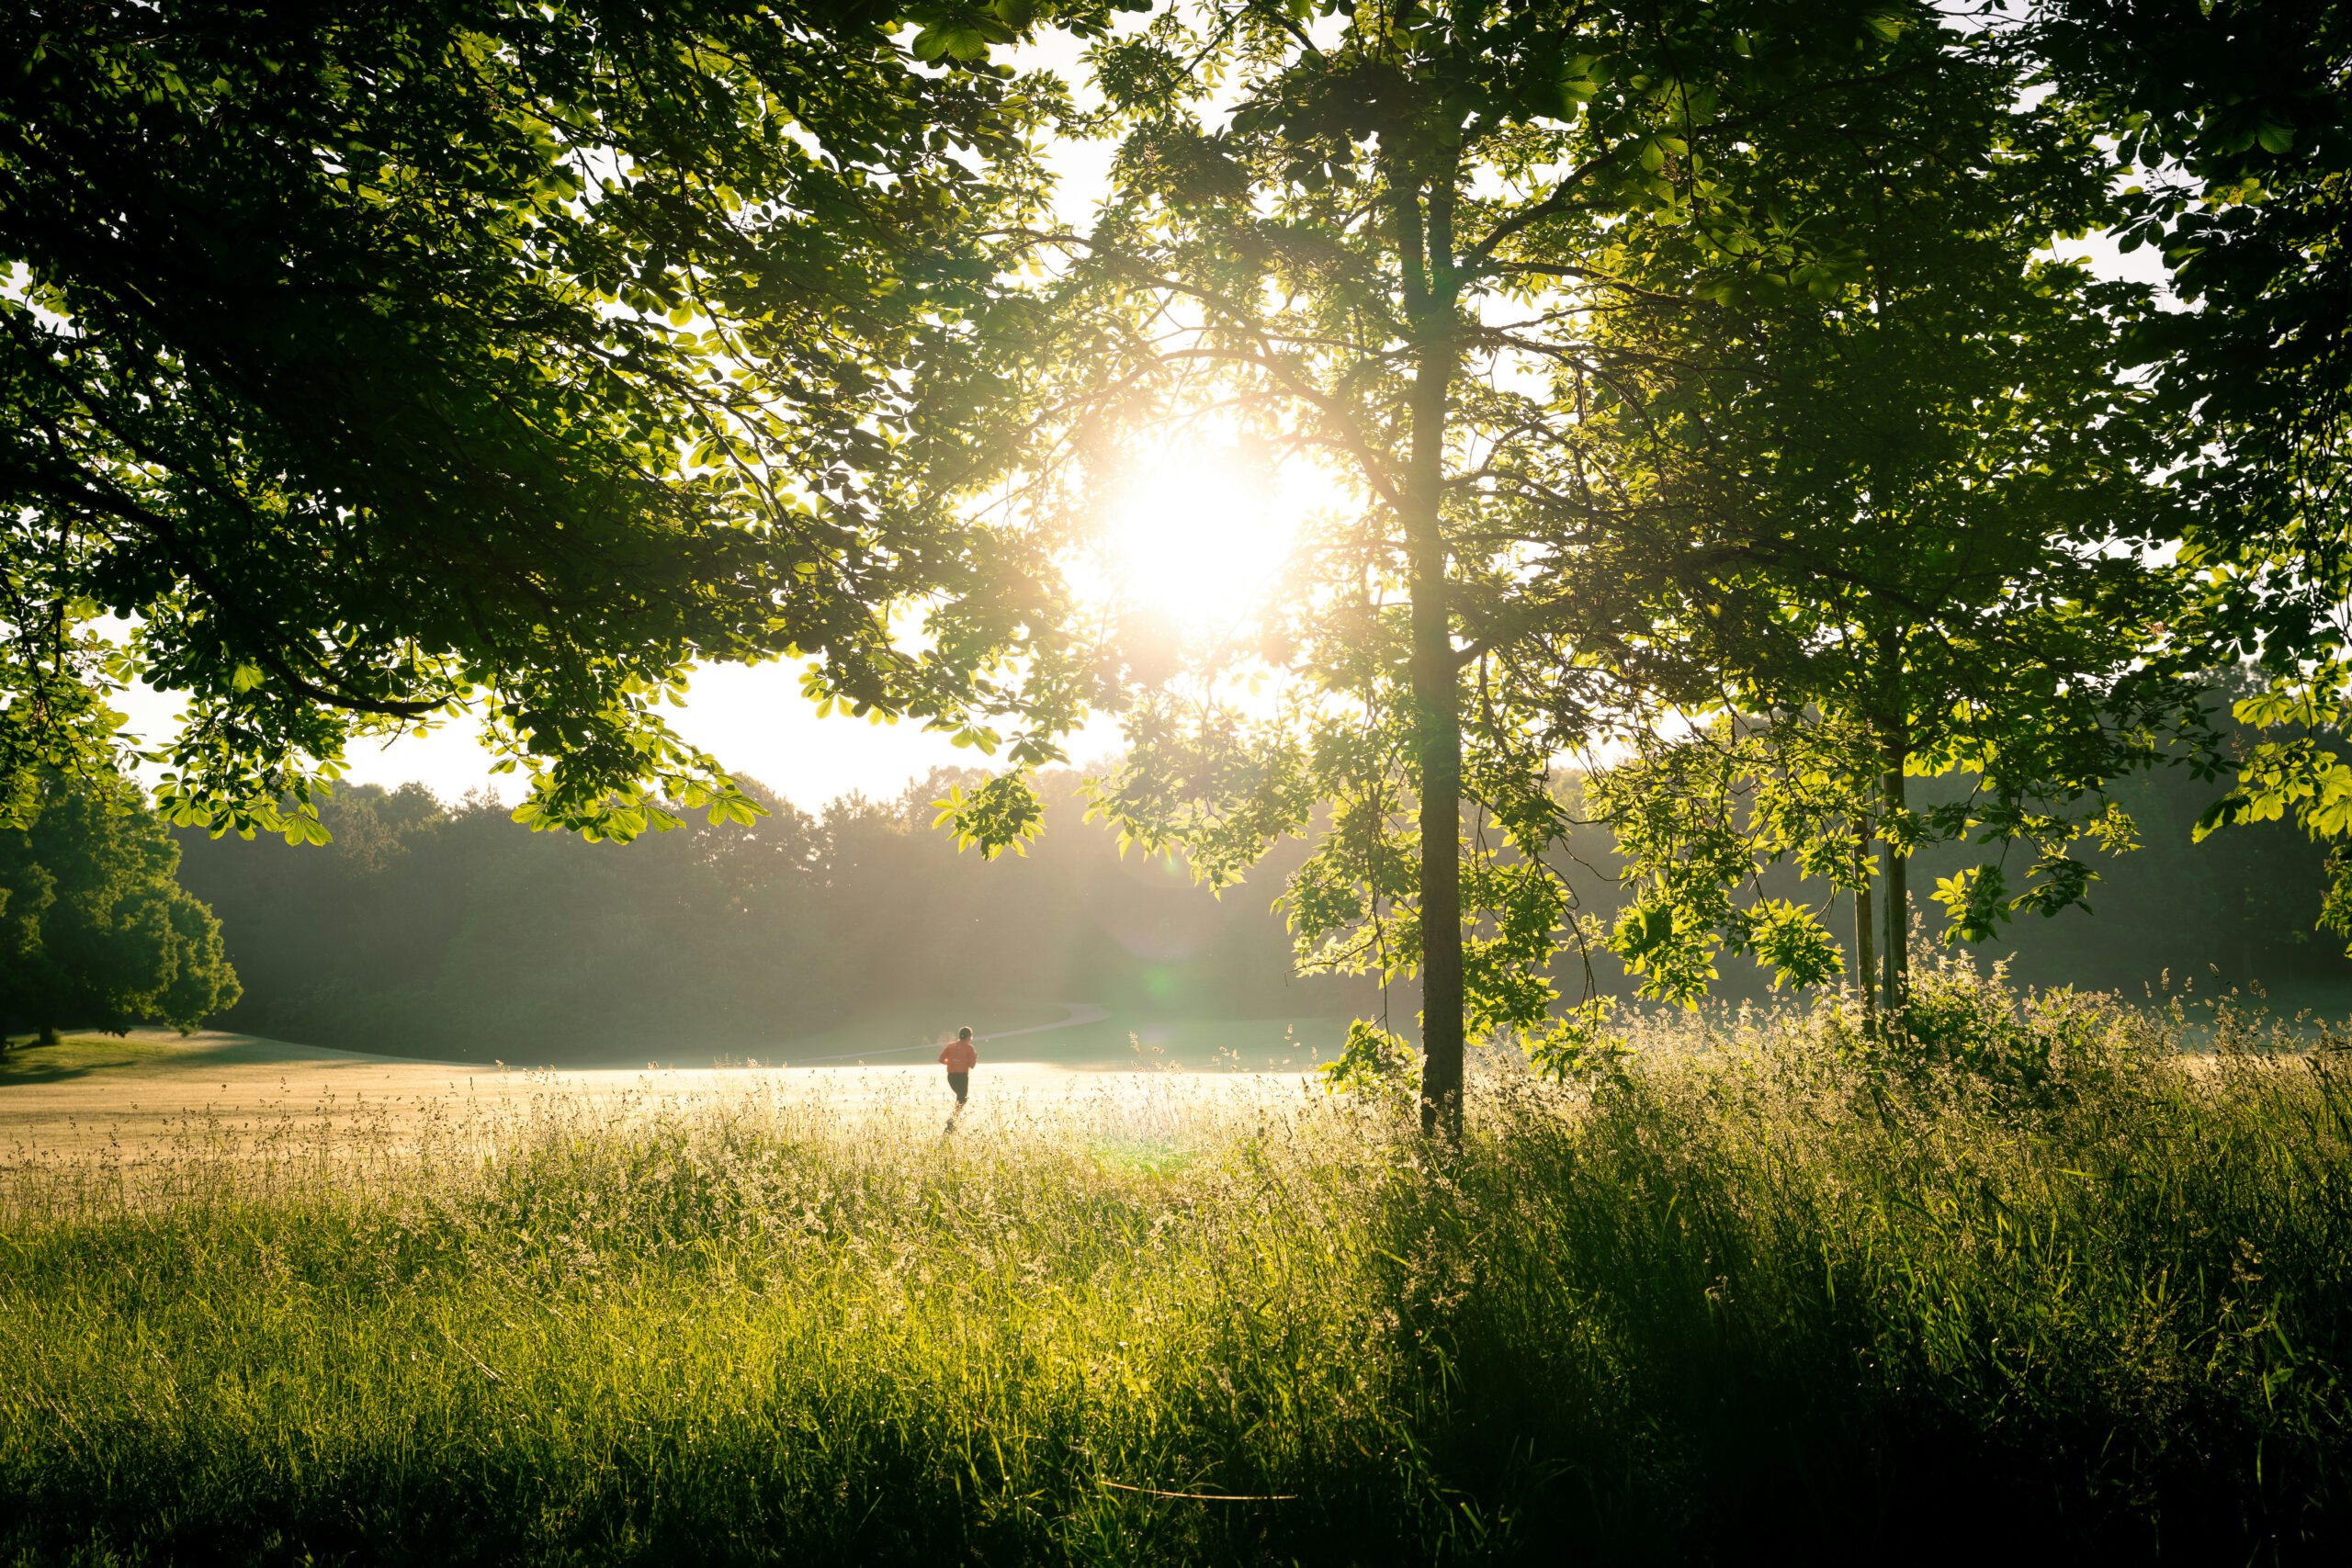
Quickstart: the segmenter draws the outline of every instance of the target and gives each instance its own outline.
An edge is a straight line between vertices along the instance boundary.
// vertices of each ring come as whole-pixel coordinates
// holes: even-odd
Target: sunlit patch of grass
[[[1828,1013],[1645,1021],[1625,1071],[1578,1089],[1545,1087],[1494,1065],[1477,1084],[1468,1147],[1439,1158],[1385,1113],[1278,1082],[1158,1075],[983,1101],[945,1134],[935,1088],[838,1104],[758,1084],[699,1100],[546,1092],[360,1123],[334,1146],[187,1141],[137,1169],[44,1168],[9,1178],[0,1271],[0,1557],[138,1560],[1383,1562],[1742,1557],[1799,1540],[1840,1557],[2011,1541],[2086,1557],[2323,1558],[2346,1540],[2352,1452],[2352,1061],[2264,1050],[2250,1020],[2195,1066],[2175,1055],[2179,1020],[2056,999],[2015,1012],[1989,991],[1951,1003],[2001,1060],[1956,1033],[1920,1060],[1872,1056]]]
[[[1165,1137],[1105,1135],[1091,1140],[1091,1148],[1097,1162],[1107,1169],[1135,1172],[1156,1177],[1175,1175],[1193,1161],[1202,1151]]]

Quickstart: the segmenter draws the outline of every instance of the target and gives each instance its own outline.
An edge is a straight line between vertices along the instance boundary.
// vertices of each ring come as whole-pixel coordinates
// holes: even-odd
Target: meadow
[[[1833,1006],[1642,1020],[1626,1055],[1571,1086],[1532,1082],[1505,1052],[1484,1053],[1464,1148],[1433,1152],[1380,1095],[1333,1098],[1297,1075],[987,1075],[952,1134],[928,1073],[645,1075],[603,1084],[522,1074],[329,1122],[235,1120],[187,1104],[140,1134],[8,1161],[0,1187],[0,1562],[1389,1562],[1728,1560],[1801,1546],[1815,1558],[1944,1557],[2003,1545],[2084,1560],[2340,1561],[2352,1540],[2352,1057],[2340,1032],[2239,1007],[2132,1007],[1939,971],[1926,981],[1912,1043],[1866,1047]]]

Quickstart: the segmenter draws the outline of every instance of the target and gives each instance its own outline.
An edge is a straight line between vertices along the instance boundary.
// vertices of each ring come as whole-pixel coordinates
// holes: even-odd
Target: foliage
[[[2352,972],[2342,954],[2312,929],[2324,915],[2329,878],[2320,852],[2289,823],[2251,823],[2199,843],[2196,825],[2214,789],[2180,746],[2161,765],[2112,779],[2103,788],[2111,814],[2076,808],[2067,849],[2086,883],[2080,901],[2020,927],[2005,921],[1963,922],[1966,908],[1918,920],[1912,945],[1940,924],[1942,947],[1976,950],[2034,985],[2117,987],[2135,996],[2186,976],[2271,986],[2279,995],[2331,997],[2335,977]],[[1850,847],[1826,832],[1812,835],[1821,858],[1812,864],[1788,849],[1808,819],[1775,820],[1764,807],[1804,804],[1804,773],[1784,753],[1747,764],[1739,750],[1774,739],[1750,734],[1654,758],[1694,773],[1703,765],[1757,767],[1772,787],[1738,795],[1701,775],[1642,794],[1627,786],[1641,772],[1601,776],[1566,798],[1583,824],[1570,835],[1560,860],[1593,917],[1626,928],[1612,962],[1595,965],[1601,992],[1661,988],[1658,969],[1631,969],[1698,953],[1705,967],[1687,979],[1713,996],[1758,998],[1792,984],[1758,953],[1737,964],[1732,940],[1754,931],[1752,913],[1785,905],[1814,912],[1809,931],[1846,930],[1856,906]],[[1939,842],[1931,833],[1907,857],[1910,879],[1941,896],[2012,897],[1972,834]],[[1634,938],[1628,911],[1657,896],[1634,871],[1638,853],[1669,872],[1673,907],[1723,910],[1719,945],[1672,942],[1653,949]],[[1962,773],[1909,781],[1908,810],[1931,824],[1978,814],[1984,805],[1979,779]],[[2226,714],[2235,682],[2222,682],[2206,697],[2227,743],[2238,743]],[[1703,813],[1680,807],[1684,794],[1729,803],[1731,809]],[[1605,813],[1591,798],[1614,787],[1624,804]],[[1801,727],[1780,745],[1802,744],[1813,731]],[[1839,964],[1851,964],[1851,947],[1831,950]],[[2029,840],[2011,851],[2041,858]],[[2109,847],[2128,822],[2131,836]]]
[[[2125,1007],[2114,996],[2064,987],[2022,993],[2011,984],[2006,961],[1983,969],[1965,958],[1944,953],[1916,971],[1905,1006],[1878,1036],[1846,1033],[1840,1043],[1848,1056],[1872,1073],[1899,1075],[1917,1085],[1942,1073],[2018,1112],[2048,1114],[2080,1104],[2085,1097],[2109,1093],[2134,1069],[2136,1054],[2148,1046]]]
[[[960,785],[951,786],[945,796],[933,803],[933,828],[953,824],[958,850],[979,846],[987,858],[992,858],[1008,847],[1025,856],[1028,843],[1042,829],[1044,811],[1041,801],[1025,781],[1014,776],[1000,776],[974,785],[969,792]]]
[[[1745,162],[1768,184],[1777,136],[1809,129],[1891,73],[1932,68],[1944,38],[1921,9],[1880,5],[1684,6],[1217,3],[1170,9],[1091,52],[1102,133],[1117,138],[1113,197],[1085,232],[1058,239],[1062,266],[1035,312],[1058,334],[1008,464],[1036,514],[1080,543],[1117,450],[1145,431],[1210,430],[1272,464],[1314,465],[1343,497],[1308,530],[1291,579],[1228,646],[1167,650],[1159,638],[1114,636],[1131,700],[1128,763],[1097,795],[1102,810],[1145,845],[1182,844],[1206,881],[1232,882],[1276,839],[1306,835],[1317,848],[1286,899],[1302,959],[1419,981],[1426,1108],[1433,1122],[1458,1101],[1464,1037],[1547,1027],[1560,945],[1597,946],[1546,861],[1566,828],[1550,773],[1555,756],[1595,742],[1674,668],[1655,657],[1646,604],[1688,553],[1679,529],[1607,485],[1608,451],[1639,423],[1623,394],[1635,364],[1598,325],[1643,292],[1628,272],[1652,231],[1705,231],[1775,287],[1804,292],[1829,265],[1794,218],[1740,205],[1724,171]],[[1238,704],[1250,671],[1271,664],[1293,682],[1279,713]]]
[[[180,851],[166,823],[110,773],[86,780],[51,772],[34,778],[22,827],[0,831],[0,1028],[32,1026],[52,1041],[61,1024],[122,1032],[132,1023],[158,1021],[187,1032],[236,1004],[242,991],[211,910],[178,885]]]
[[[1826,1010],[1639,1021],[1624,1072],[1585,1091],[1503,1077],[1481,1088],[1462,1156],[1433,1168],[1408,1122],[1288,1090],[1236,1105],[1165,1078],[970,1121],[945,1145],[929,1111],[730,1084],[722,1098],[521,1096],[509,1111],[423,1106],[324,1156],[302,1142],[231,1156],[200,1122],[154,1160],[8,1173],[9,1247],[0,1250],[1,1551],[15,1556],[345,1555],[495,1561],[1217,1562],[1714,1561],[1754,1555],[1760,1542],[1836,1540],[1838,1555],[1963,1554],[2329,1562],[2351,1536],[2352,1083],[2340,1052],[2259,1055],[2262,1028],[2238,1020],[2218,1057],[2181,1058],[2177,1021],[2111,1012],[2083,1032],[2075,1092],[2037,1111],[1962,1073],[1886,1078],[1839,1057]]]
[[[2144,396],[2121,379],[2116,342],[2142,291],[2046,254],[2052,242],[2113,213],[2087,134],[2033,98],[1995,37],[1898,44],[1886,80],[1774,138],[1770,155],[1725,169],[1726,200],[1803,215],[1812,243],[1832,258],[1798,288],[1759,286],[1742,253],[1701,225],[1658,232],[1626,272],[1645,291],[1604,329],[1636,370],[1641,433],[1611,453],[1623,491],[1687,524],[1690,564],[1658,602],[1657,636],[1707,700],[1694,720],[1632,730],[1636,760],[1595,777],[1589,804],[1618,830],[1635,903],[1612,937],[1653,996],[1688,1001],[1712,981],[1715,949],[1752,955],[1799,987],[1857,971],[1822,924],[1827,899],[1800,907],[1762,892],[1757,868],[1788,859],[1820,890],[1873,895],[1883,918],[1883,1007],[1899,1008],[1911,925],[1906,864],[1924,846],[1962,841],[2029,852],[2015,882],[1991,859],[1952,873],[1938,889],[1955,940],[1983,942],[2015,911],[2052,914],[2083,902],[2091,873],[2075,845],[2087,835],[2112,852],[2132,834],[2104,786],[2118,774],[2158,761],[2166,732],[2201,727],[2192,689],[2157,678],[2147,666],[2183,606],[2180,572],[2159,562],[2181,519],[2154,474],[2165,456]],[[1908,780],[1964,774],[1969,791],[1915,808]]]
[[[2352,185],[2352,11],[2336,0],[2051,0],[2026,17],[2021,38],[2043,62],[2057,97],[2112,137],[2114,179],[2129,186],[2118,231],[2122,249],[2157,251],[2182,309],[2146,312],[2131,338],[2172,422],[2177,464],[2171,479],[2195,505],[2180,558],[2199,569],[2207,592],[2200,613],[2178,627],[2179,657],[2191,661],[2234,656],[2258,660],[2271,688],[2240,702],[2238,717],[2278,733],[2239,752],[2237,786],[2214,806],[2205,826],[2290,817],[2320,840],[2341,840],[2352,828],[2335,731],[2345,725],[2352,622],[2352,241],[2345,219]]]
[[[1412,1102],[1419,1076],[1418,1053],[1398,1035],[1368,1020],[1351,1020],[1338,1056],[1319,1068],[1317,1076],[1328,1091],[1355,1095],[1398,1111]]]
[[[1560,1083],[1589,1084],[1619,1072],[1631,1054],[1618,1025],[1618,997],[1588,996],[1574,1005],[1521,1034],[1531,1066],[1540,1077]]]
[[[133,677],[187,697],[161,795],[180,818],[305,834],[313,794],[354,739],[478,715],[501,767],[529,778],[526,821],[619,838],[673,824],[676,807],[751,809],[727,775],[661,719],[695,661],[808,656],[811,690],[858,714],[910,714],[959,732],[1005,711],[1042,716],[1013,754],[1045,762],[1077,691],[1047,630],[1050,571],[1018,542],[956,516],[922,483],[908,382],[956,347],[999,268],[985,231],[1023,220],[1040,198],[1030,133],[1056,101],[990,69],[936,69],[906,51],[892,6],[369,0],[277,8],[191,3],[12,6],[0,28],[0,809],[21,805],[27,768],[125,760],[107,696]],[[974,8],[912,6],[922,40]],[[1102,13],[1079,4],[1062,19],[1084,31]]]

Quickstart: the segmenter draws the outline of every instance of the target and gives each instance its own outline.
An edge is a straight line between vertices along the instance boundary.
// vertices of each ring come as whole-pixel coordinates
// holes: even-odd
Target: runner
[[[956,1097],[956,1107],[948,1122],[951,1129],[967,1102],[971,1072],[977,1062],[977,1053],[973,1043],[973,1031],[968,1026],[959,1029],[956,1039],[943,1048],[938,1058],[946,1067],[947,1083]]]

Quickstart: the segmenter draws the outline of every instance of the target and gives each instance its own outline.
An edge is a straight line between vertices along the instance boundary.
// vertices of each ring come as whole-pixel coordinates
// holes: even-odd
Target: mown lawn
[[[1488,1071],[1461,1154],[1434,1158],[1382,1107],[1309,1095],[1201,1096],[1183,1079],[1012,1115],[976,1110],[952,1135],[926,1108],[828,1108],[768,1093],[609,1125],[592,1102],[548,1095],[488,1144],[476,1130],[276,1171],[190,1150],[176,1165],[19,1179],[0,1238],[0,1561],[1408,1562],[1747,1560],[1802,1543],[1814,1557],[1943,1559],[1994,1546],[2083,1560],[2341,1561],[2352,1540],[2352,1055],[2249,1053],[2242,1025],[2203,1063],[2172,1053],[2178,1022],[2061,997],[2008,1016],[1989,987],[1961,987],[1922,1046],[1874,1060],[1826,1012],[1716,1026],[1647,1024],[1623,1067],[1566,1089]]]

